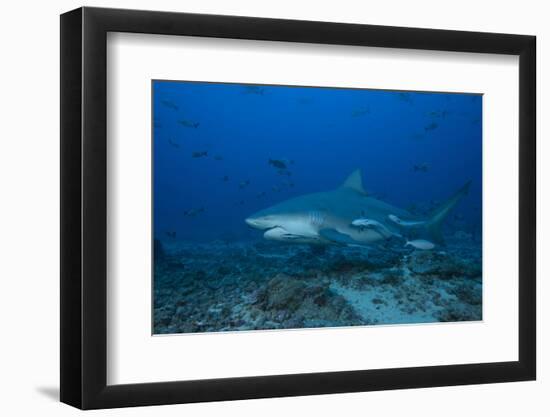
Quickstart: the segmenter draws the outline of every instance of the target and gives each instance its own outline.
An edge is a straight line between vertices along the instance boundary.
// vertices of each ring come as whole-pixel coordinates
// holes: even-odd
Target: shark
[[[446,217],[468,192],[471,181],[467,182],[447,200],[438,207],[426,218],[421,218],[405,210],[370,196],[363,188],[361,171],[357,169],[337,188],[333,190],[302,195],[284,201],[255,213],[246,218],[245,222],[253,228],[264,231],[264,239],[293,243],[321,245],[366,246],[380,243],[387,239],[398,238],[408,239],[427,238],[437,244],[444,244],[441,227]],[[370,227],[362,227],[366,223]]]

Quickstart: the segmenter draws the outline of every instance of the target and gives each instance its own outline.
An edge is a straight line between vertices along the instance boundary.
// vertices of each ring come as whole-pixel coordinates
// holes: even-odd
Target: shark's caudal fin
[[[360,169],[357,169],[353,172],[352,172],[341,186],[341,188],[349,188],[354,190],[363,194],[367,194],[363,188],[362,180],[361,171]]]
[[[426,226],[430,235],[432,240],[436,243],[441,244],[443,243],[443,237],[441,231],[441,226],[443,221],[450,212],[456,205],[468,192],[471,184],[471,180],[465,184],[450,198],[433,212]]]

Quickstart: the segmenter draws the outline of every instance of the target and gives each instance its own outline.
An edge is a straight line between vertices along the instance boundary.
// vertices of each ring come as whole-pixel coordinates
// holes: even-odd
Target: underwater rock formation
[[[407,265],[414,274],[435,276],[440,279],[449,279],[455,277],[459,277],[463,276],[474,277],[481,275],[481,265],[480,261],[476,262],[470,262],[450,256],[446,253],[427,251],[414,251],[408,258]]]
[[[444,252],[407,250],[398,245],[390,250],[374,248],[368,251],[356,248],[332,247],[319,252],[313,251],[307,246],[281,244],[264,241],[216,241],[202,244],[171,241],[155,243],[155,256],[159,255],[163,261],[155,263],[154,278],[154,334],[279,329],[387,324],[464,321],[481,320],[482,294],[481,267],[481,246],[461,236],[449,243]]]

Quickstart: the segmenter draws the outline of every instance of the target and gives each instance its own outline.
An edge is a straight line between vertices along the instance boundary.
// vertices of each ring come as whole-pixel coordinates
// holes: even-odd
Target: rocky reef
[[[161,334],[270,329],[285,329],[415,323],[469,321],[482,320],[482,288],[481,247],[464,234],[456,234],[442,250],[420,251],[398,246],[368,249],[343,247],[314,248],[261,241],[244,242],[218,241],[200,244],[187,242],[155,242],[154,295],[154,334]]]

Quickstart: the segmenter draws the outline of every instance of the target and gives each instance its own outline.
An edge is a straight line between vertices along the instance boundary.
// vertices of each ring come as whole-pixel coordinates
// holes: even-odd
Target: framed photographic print
[[[61,401],[85,409],[531,380],[536,376],[535,327],[535,37],[529,36],[145,11],[83,8],[61,15]]]

